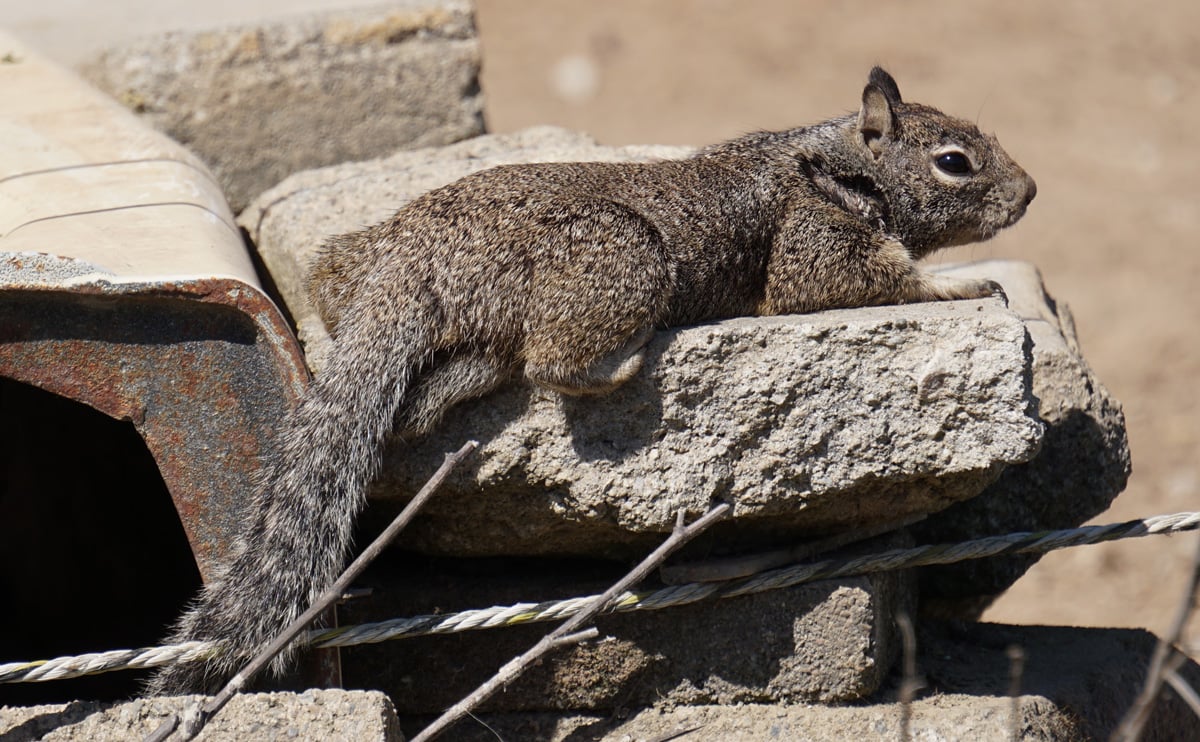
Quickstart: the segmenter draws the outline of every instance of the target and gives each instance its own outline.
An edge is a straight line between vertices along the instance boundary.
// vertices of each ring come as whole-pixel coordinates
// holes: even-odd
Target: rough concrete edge
[[[1048,293],[1039,268],[1025,261],[993,260],[939,266],[937,272],[964,277],[987,276],[1000,279],[1010,293],[1010,307],[1027,324],[1031,345],[1031,391],[1038,396],[1037,418],[1045,424],[1043,451],[1028,462],[1008,467],[993,484],[972,500],[958,503],[912,528],[921,542],[954,542],[994,533],[1072,528],[1103,512],[1125,488],[1132,468],[1124,415],[1120,404],[1103,385],[1081,353],[1073,318],[1067,304]],[[1017,554],[920,569],[923,602],[922,611],[930,615],[975,619],[1044,554]],[[1071,455],[1083,447],[1093,454],[1092,466],[1080,475],[1078,463],[1070,467]]]
[[[481,61],[473,2],[469,0],[396,0],[386,3],[366,3],[359,7],[287,12],[252,21],[212,24],[139,36],[97,51],[77,63],[74,68],[81,77],[158,130],[197,150],[189,135],[197,125],[187,113],[191,99],[174,101],[179,81],[188,82],[187,90],[201,84],[217,70],[258,68],[265,71],[304,54],[310,46],[321,52],[324,45],[374,48],[382,50],[434,43],[470,50],[473,85],[459,100],[473,123],[451,128],[447,137],[438,136],[448,122],[412,143],[419,145],[446,143],[485,133],[484,95],[477,82]],[[265,186],[303,170],[288,169],[266,180],[228,172],[231,162],[209,151],[201,158],[217,176],[235,213],[245,208]],[[155,75],[172,81],[163,87],[132,84],[147,56],[157,61]],[[221,63],[213,65],[212,57],[222,57]],[[355,161],[367,153],[343,159]],[[330,158],[315,157],[317,161],[331,162]]]
[[[238,694],[205,728],[203,739],[211,741],[260,738],[268,729],[280,737],[302,740],[377,740],[381,742],[402,742],[404,738],[391,700],[380,691],[336,690],[310,690],[299,693],[282,692]],[[152,732],[171,714],[179,714],[204,698],[199,695],[142,699],[119,702],[71,701],[67,703],[24,707],[0,706],[0,738],[6,742],[43,739],[58,741],[117,740],[139,738]]]

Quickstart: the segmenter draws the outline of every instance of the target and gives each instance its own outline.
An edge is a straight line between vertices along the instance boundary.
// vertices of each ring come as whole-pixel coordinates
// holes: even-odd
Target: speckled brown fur
[[[689,159],[645,164],[575,163],[516,165],[486,170],[421,196],[382,224],[328,241],[315,265],[310,290],[334,337],[330,361],[283,427],[281,452],[264,467],[254,519],[226,573],[206,587],[194,608],[182,618],[172,639],[223,639],[229,651],[211,662],[166,668],[147,689],[154,694],[204,690],[231,672],[333,581],[349,547],[350,533],[389,430],[417,435],[433,426],[448,407],[516,377],[571,395],[605,392],[639,371],[643,348],[657,328],[742,315],[767,315],[866,305],[983,297],[999,292],[995,283],[927,275],[913,261],[939,248],[988,238],[1022,217],[1036,185],[996,143],[971,124],[918,104],[903,103],[893,78],[877,67],[869,76],[859,113],[809,127],[750,135],[705,149]]]

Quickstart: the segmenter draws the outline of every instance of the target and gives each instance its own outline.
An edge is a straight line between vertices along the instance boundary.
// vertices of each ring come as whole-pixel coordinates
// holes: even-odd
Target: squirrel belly
[[[565,394],[603,394],[635,375],[656,328],[737,316],[795,313],[842,307],[985,297],[1001,293],[994,282],[934,276],[918,268],[916,259],[941,248],[984,240],[1019,220],[1036,193],[1035,183],[996,142],[969,122],[903,100],[893,77],[877,67],[869,75],[859,112],[807,127],[749,135],[704,149],[689,159],[649,163],[552,163],[504,166],[483,171],[423,195],[380,224],[327,241],[313,267],[309,290],[334,339],[327,365],[283,423],[277,453],[264,463],[256,488],[254,515],[225,571],[205,587],[177,624],[170,641],[221,640],[225,651],[209,661],[166,667],[146,687],[150,694],[204,692],[223,682],[335,580],[349,548],[352,530],[390,432],[419,435],[434,427],[449,407],[519,378]],[[271,669],[284,672],[292,655],[284,654]]]

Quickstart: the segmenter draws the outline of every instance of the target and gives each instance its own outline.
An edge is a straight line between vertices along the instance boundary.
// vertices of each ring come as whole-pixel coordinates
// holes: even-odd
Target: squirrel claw
[[[1002,285],[994,280],[984,279],[980,282],[982,285],[982,297],[987,298],[997,298],[1007,307],[1009,303],[1007,295]]]

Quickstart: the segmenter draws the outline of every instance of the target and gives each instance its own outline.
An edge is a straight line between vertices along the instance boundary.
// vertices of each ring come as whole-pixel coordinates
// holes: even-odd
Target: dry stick
[[[349,586],[408,524],[449,475],[450,471],[478,447],[477,441],[469,441],[455,453],[447,455],[445,461],[389,526],[375,539],[322,596],[261,651],[257,656],[232,678],[216,696],[201,708],[198,703],[184,713],[181,738],[185,740],[194,738],[209,720],[223,708],[237,693],[302,631],[331,605],[341,598]],[[143,742],[163,742],[180,723],[179,718],[173,715],[150,735]]]
[[[1110,738],[1114,742],[1136,742],[1140,737],[1143,728],[1150,715],[1167,674],[1168,661],[1182,635],[1185,625],[1195,606],[1200,585],[1200,541],[1198,541],[1189,582],[1169,633],[1160,639],[1151,660],[1143,689]]]
[[[723,504],[711,509],[703,516],[687,527],[683,524],[684,512],[679,510],[677,523],[670,537],[623,578],[594,600],[583,610],[542,638],[534,647],[505,664],[493,677],[452,707],[413,738],[410,742],[427,742],[441,733],[518,676],[550,650],[565,643],[564,639],[578,632],[579,627],[588,622],[631,586],[641,581],[671,553],[728,513],[729,505]]]
[[[682,738],[702,729],[706,724],[698,724],[698,725],[666,733],[647,740],[647,742],[670,742]]]
[[[1179,675],[1178,670],[1186,659],[1184,655],[1176,653],[1165,675],[1165,680],[1187,704],[1194,714],[1200,720],[1200,695],[1183,677]]]
[[[1022,737],[1022,728],[1020,710],[1021,683],[1026,659],[1024,650],[1021,646],[1015,644],[1007,646],[1006,653],[1010,663],[1010,676],[1009,695],[1011,704],[1010,709],[1010,718],[1009,739],[1013,742],[1018,742]]]
[[[902,642],[903,666],[902,677],[899,689],[900,713],[900,741],[905,742],[911,741],[911,727],[912,705],[918,690],[923,687],[922,681],[917,677],[916,666],[916,640],[913,622],[906,611],[900,611],[895,618],[900,631]]]

